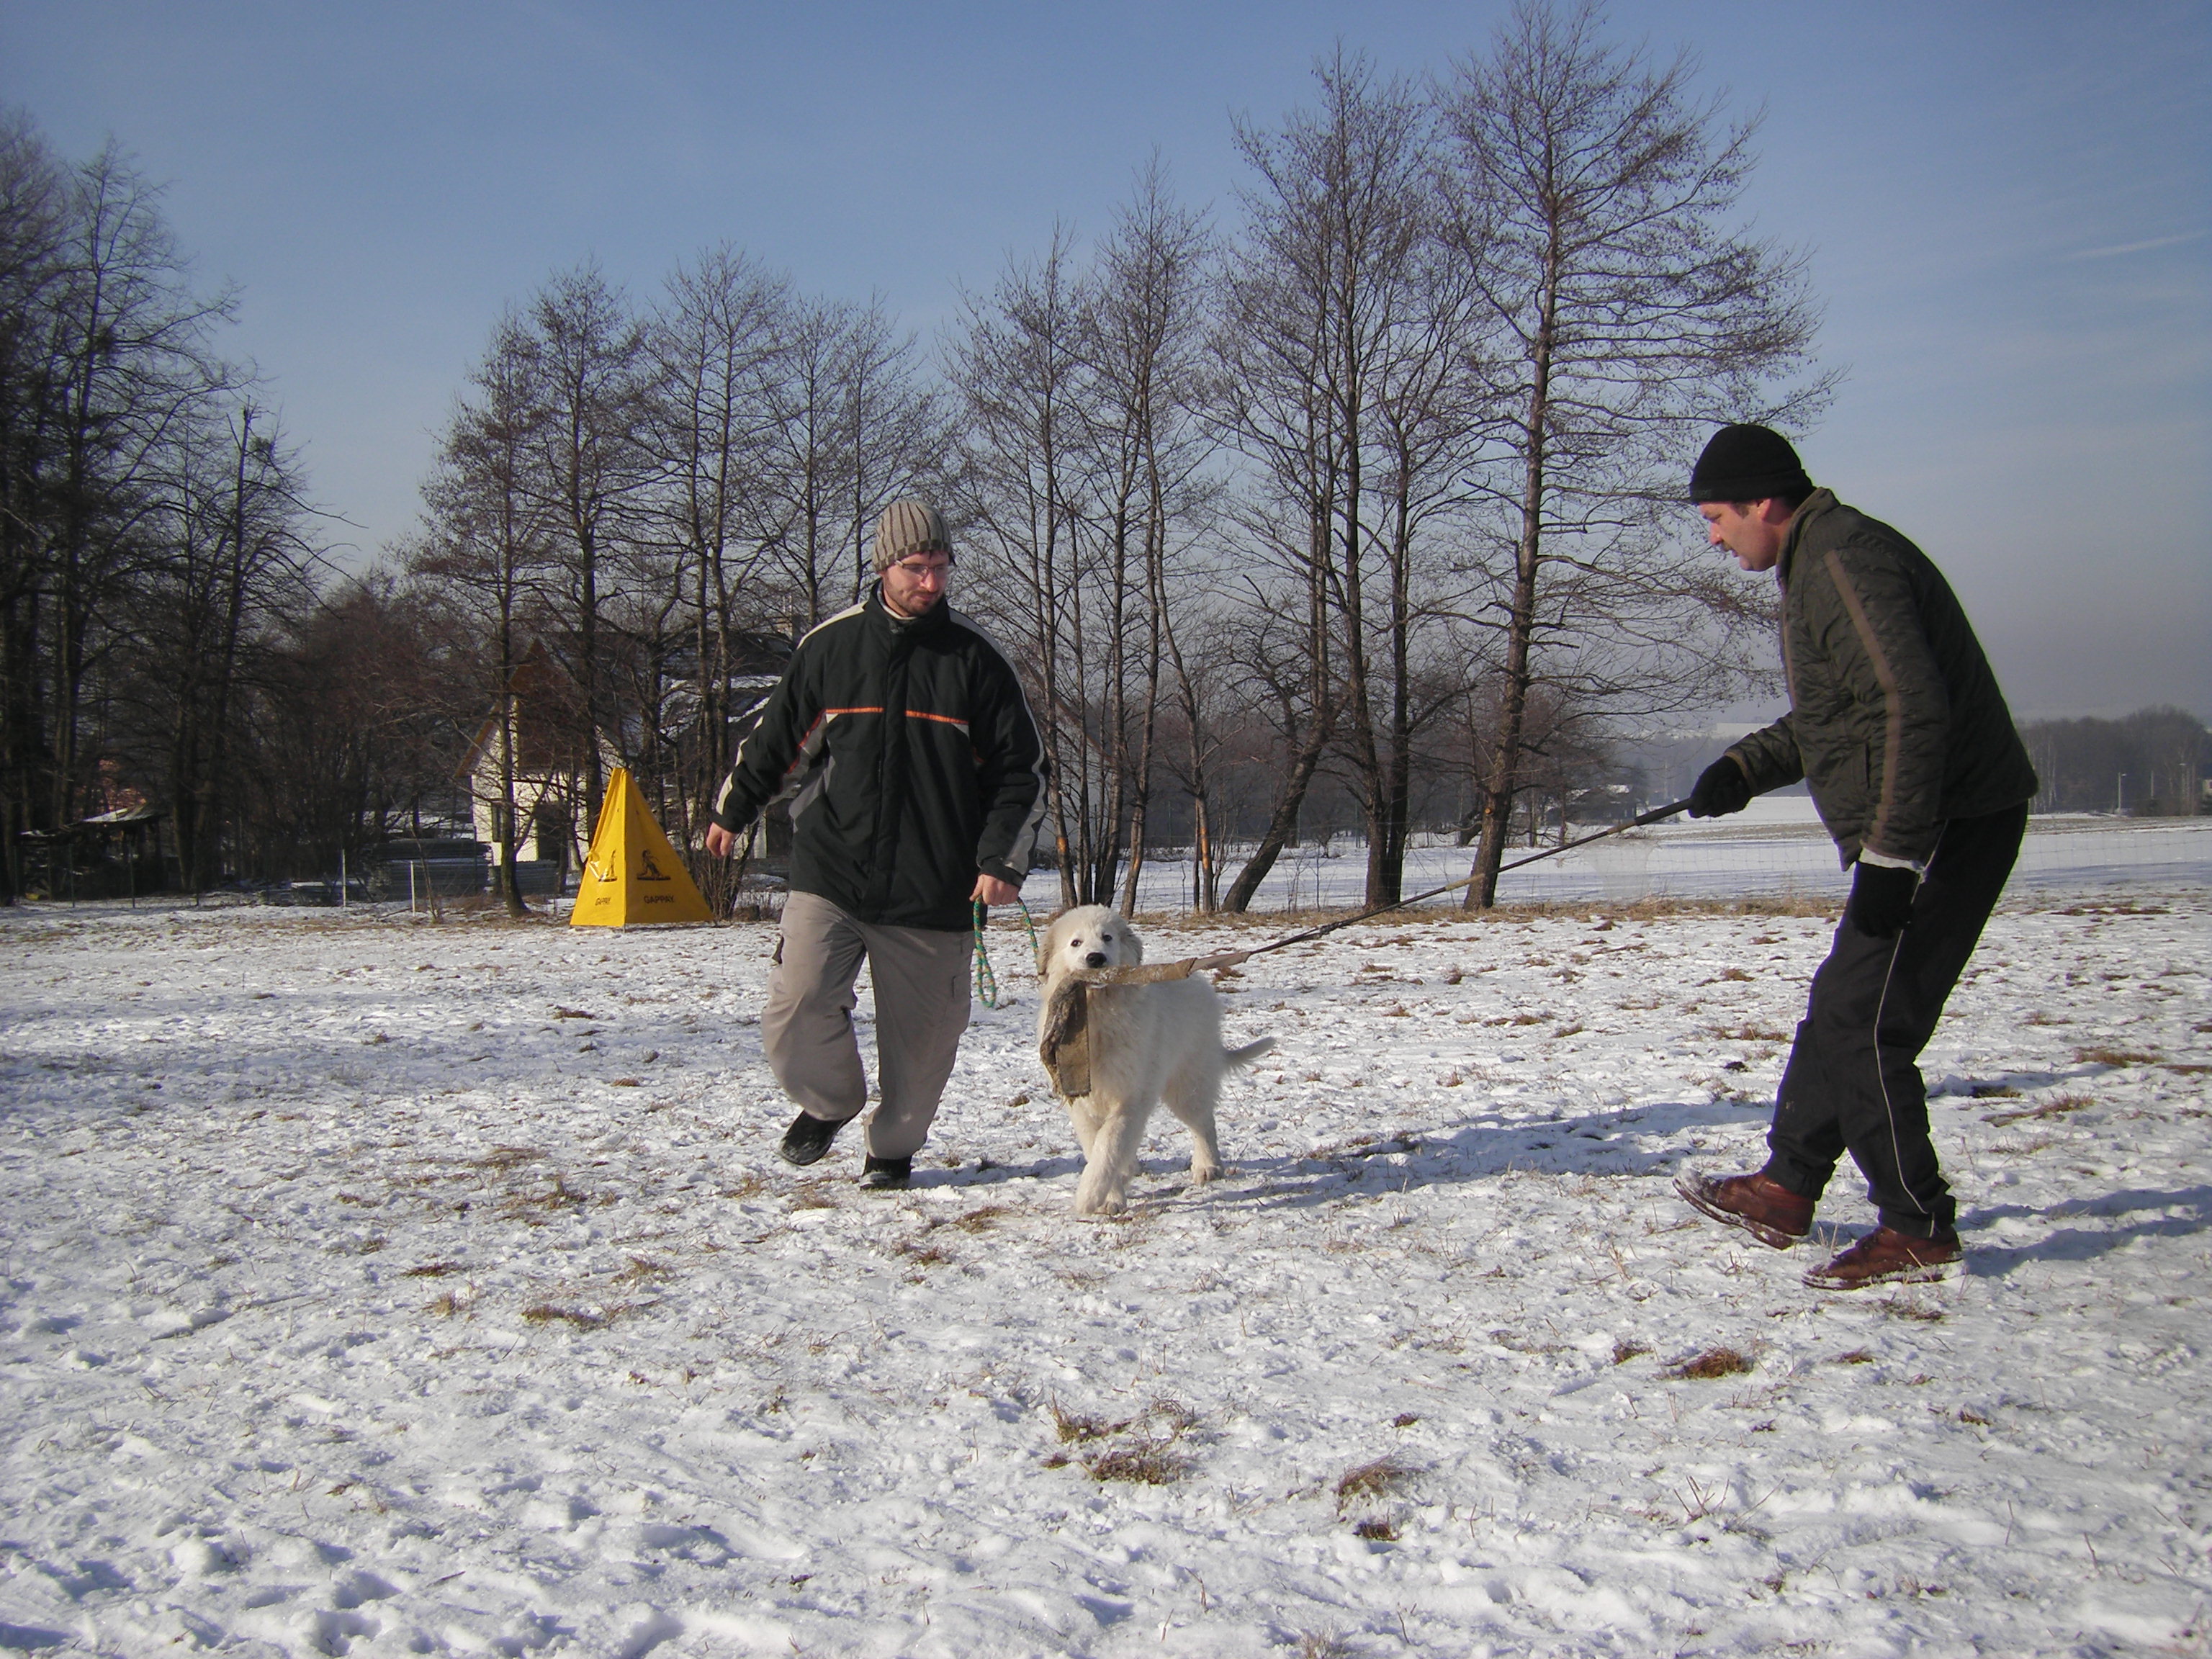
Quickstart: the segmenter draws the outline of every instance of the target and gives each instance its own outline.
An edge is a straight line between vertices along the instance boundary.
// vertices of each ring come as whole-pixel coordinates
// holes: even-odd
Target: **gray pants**
[[[819,896],[793,891],[784,908],[778,954],[762,1024],[764,1049],[780,1085],[809,1115],[840,1123],[859,1115],[866,1103],[866,1082],[852,1018],[858,973],[865,957],[873,983],[881,1102],[868,1124],[866,1152],[881,1158],[910,1157],[924,1145],[969,1016],[969,969],[973,946],[971,934],[863,924]]]

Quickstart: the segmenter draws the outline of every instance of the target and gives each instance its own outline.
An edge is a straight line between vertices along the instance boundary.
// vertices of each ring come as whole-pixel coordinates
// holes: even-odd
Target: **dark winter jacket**
[[[2037,779],[1996,679],[1958,602],[1936,568],[1896,530],[1843,505],[1825,488],[1807,499],[1794,515],[1777,569],[1783,596],[1780,637],[1792,713],[1730,748],[1758,793],[1805,779],[1846,866],[1863,850],[1922,866],[1932,854],[1943,820],[1999,811],[2033,798]]]
[[[1018,884],[1027,872],[1045,802],[1041,743],[1012,663],[975,623],[941,600],[919,618],[898,619],[883,608],[879,589],[866,600],[825,621],[805,635],[718,794],[713,820],[734,834],[750,823],[771,800],[789,797],[793,834],[789,887],[823,897],[864,923],[965,932],[971,925],[970,896],[979,872]]]

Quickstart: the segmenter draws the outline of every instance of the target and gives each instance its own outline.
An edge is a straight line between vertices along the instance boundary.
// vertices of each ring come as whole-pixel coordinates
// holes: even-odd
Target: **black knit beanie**
[[[1809,493],[1814,487],[1793,447],[1784,436],[1761,425],[1741,423],[1723,427],[1706,445],[1693,469],[1688,496],[1692,503],[1747,501]]]

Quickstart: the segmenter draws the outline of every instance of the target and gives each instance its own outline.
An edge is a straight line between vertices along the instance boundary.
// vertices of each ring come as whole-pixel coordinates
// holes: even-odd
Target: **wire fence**
[[[1643,901],[1765,899],[1840,904],[1850,881],[1808,799],[1762,799],[1744,813],[1715,823],[1680,819],[1632,831],[1504,873],[1498,886],[1500,904],[1633,903]],[[2212,819],[2126,819],[2111,816],[2057,814],[2033,817],[2008,891],[2094,895],[2101,890],[2212,889]],[[1249,910],[1256,915],[1339,914],[1364,906],[1366,895],[1366,848],[1352,837],[1287,848],[1259,889]],[[1139,912],[1179,916],[1194,910],[1188,849],[1153,849],[1139,880]],[[1402,890],[1413,894],[1464,879],[1475,854],[1448,836],[1424,836],[1408,848]],[[228,892],[82,902],[88,908],[203,908],[268,902],[256,894]],[[1054,870],[1032,871],[1022,891],[1029,908],[1041,917],[1059,906],[1059,881]],[[294,902],[406,911],[405,894],[368,903],[334,887],[330,893]],[[1234,847],[1222,866],[1224,890],[1250,849]],[[483,908],[492,901],[479,892],[447,902]],[[1454,892],[1428,902],[1438,909],[1460,904],[1464,893]],[[27,906],[76,908],[67,899]],[[1575,825],[1567,838],[1604,826]],[[1509,850],[1508,861],[1532,850],[1522,845]],[[566,913],[566,897],[555,897],[553,910]]]

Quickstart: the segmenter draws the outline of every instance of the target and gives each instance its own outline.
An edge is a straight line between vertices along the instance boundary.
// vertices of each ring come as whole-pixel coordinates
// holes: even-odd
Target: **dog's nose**
[[[1103,967],[1107,963],[1107,958],[1104,953],[1097,951],[1091,951],[1085,956],[1085,966],[1095,969]]]

